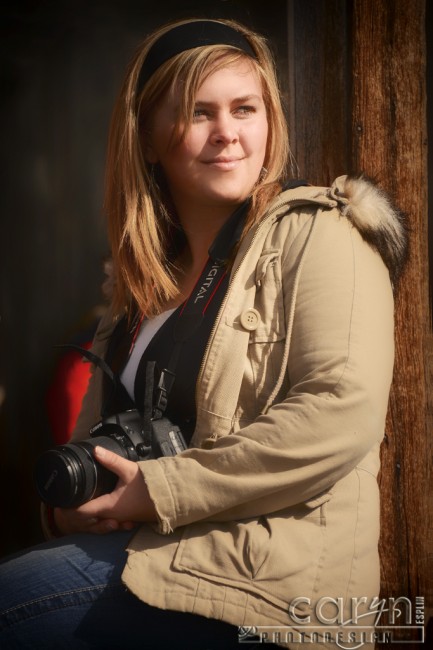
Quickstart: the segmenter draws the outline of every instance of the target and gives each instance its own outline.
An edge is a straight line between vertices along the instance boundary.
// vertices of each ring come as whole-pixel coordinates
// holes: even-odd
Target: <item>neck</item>
[[[217,208],[192,211],[178,214],[180,222],[184,231],[187,242],[187,246],[181,257],[180,262],[185,273],[197,274],[200,273],[208,257],[208,251],[216,236],[235,208],[235,206],[225,206],[220,209]]]

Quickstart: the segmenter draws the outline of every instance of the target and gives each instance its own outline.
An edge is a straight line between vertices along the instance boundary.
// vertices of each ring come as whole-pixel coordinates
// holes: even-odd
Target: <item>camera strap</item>
[[[209,257],[190,295],[183,305],[180,312],[174,328],[174,347],[169,361],[166,368],[161,371],[155,393],[153,409],[153,419],[161,418],[168,404],[168,397],[175,379],[175,372],[183,345],[189,339],[193,336],[202,323],[206,312],[210,304],[227,273],[227,265],[230,254],[235,244],[239,241],[245,222],[250,203],[249,199],[239,206],[223,226],[208,251]]]
[[[193,336],[203,322],[204,316],[216,293],[228,272],[228,261],[234,246],[239,240],[243,230],[251,199],[247,199],[244,203],[239,206],[223,226],[208,251],[209,257],[190,295],[181,308],[174,330],[174,346],[167,367],[161,371],[155,391],[157,371],[155,362],[147,362],[144,402],[145,423],[153,419],[161,418],[167,406],[168,396],[175,380],[175,372],[183,344]],[[54,347],[75,350],[101,370],[110,380],[114,391],[120,382],[118,375],[111,369],[107,362],[90,351],[75,344],[61,344]],[[282,191],[309,184],[302,180],[290,180],[283,185]]]
[[[153,411],[153,419],[161,418],[168,404],[168,396],[175,380],[175,372],[183,344],[197,331],[201,324],[205,314],[217,290],[227,273],[227,264],[231,251],[240,238],[243,230],[251,199],[249,198],[237,208],[221,229],[209,250],[209,257],[201,274],[189,297],[184,304],[177,320],[174,331],[174,347],[168,365],[161,372],[155,392]],[[292,179],[285,182],[281,191],[292,189],[309,184],[304,180]]]
[[[82,356],[99,368],[106,374],[114,385],[116,385],[118,378],[103,358],[99,357],[93,353],[89,350],[82,347],[76,344],[68,343],[70,344],[58,344],[53,347],[73,350],[79,352],[81,356]]]

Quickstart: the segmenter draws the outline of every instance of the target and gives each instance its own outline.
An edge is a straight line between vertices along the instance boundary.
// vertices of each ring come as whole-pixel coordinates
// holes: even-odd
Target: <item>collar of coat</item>
[[[343,217],[347,218],[371,246],[378,251],[388,269],[393,286],[395,287],[408,256],[408,230],[405,215],[394,206],[387,194],[370,179],[363,175],[357,176],[344,176],[337,177],[331,187],[321,187],[304,185],[281,192],[272,203],[264,216],[264,221],[270,214],[272,219],[278,218],[287,213],[288,203],[291,208],[295,205],[314,204],[327,208],[339,207]],[[106,279],[104,286],[104,294],[108,301],[112,295],[113,272],[111,258],[105,262]]]
[[[307,204],[317,204],[325,208],[339,207],[342,217],[347,218],[360,233],[364,240],[371,246],[378,251],[388,269],[392,283],[395,286],[402,271],[408,255],[408,231],[405,216],[393,205],[389,196],[372,181],[363,175],[355,177],[347,176],[339,176],[330,187],[302,186],[282,192],[274,201],[267,212],[278,218],[287,212],[287,203],[298,205]]]

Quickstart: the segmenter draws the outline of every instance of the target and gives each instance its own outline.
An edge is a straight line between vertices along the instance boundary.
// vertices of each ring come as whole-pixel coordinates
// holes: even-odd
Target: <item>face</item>
[[[197,92],[193,122],[181,142],[173,143],[172,138],[179,109],[175,92],[169,95],[156,111],[151,132],[151,145],[147,151],[147,160],[152,163],[159,163],[163,168],[177,211],[186,211],[196,207],[200,208],[221,206],[231,208],[248,197],[260,174],[265,156],[268,131],[268,124],[260,80],[251,64],[246,59],[214,72],[205,80]]]

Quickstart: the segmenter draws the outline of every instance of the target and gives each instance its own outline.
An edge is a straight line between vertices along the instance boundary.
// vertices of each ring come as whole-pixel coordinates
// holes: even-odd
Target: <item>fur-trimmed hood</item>
[[[408,255],[408,231],[405,217],[392,203],[386,193],[382,190],[371,180],[362,175],[356,177],[342,176],[336,179],[329,191],[328,195],[342,205],[342,214],[349,219],[358,230],[365,241],[378,251],[389,271],[393,286],[395,286],[402,271]]]

